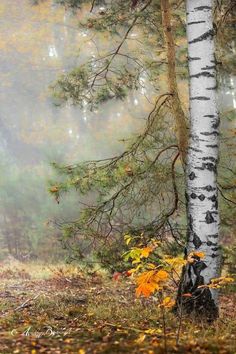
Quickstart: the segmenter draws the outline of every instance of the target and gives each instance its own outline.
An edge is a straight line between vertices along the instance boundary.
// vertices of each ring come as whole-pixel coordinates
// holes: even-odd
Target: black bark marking
[[[189,216],[189,228],[192,232],[193,228],[193,218],[190,214]]]
[[[191,138],[196,141],[197,141],[198,143],[199,139],[198,135],[194,134],[190,134],[190,138]]]
[[[184,248],[184,254],[186,258],[188,253],[187,251],[187,247]]]
[[[218,136],[219,134],[219,132],[218,131],[214,131],[212,132],[201,132],[200,134],[207,136],[215,135]]]
[[[189,179],[192,180],[194,180],[196,178],[196,174],[193,172],[192,171],[189,175]]]
[[[191,193],[190,197],[193,199],[196,199],[197,197],[198,196],[194,193]]]
[[[218,145],[216,144],[209,144],[205,146],[207,147],[214,148],[218,148]]]
[[[219,256],[220,255],[218,255],[214,253],[210,256],[213,258],[215,258]]]
[[[187,204],[189,201],[189,197],[186,191],[185,192],[185,197]]]
[[[216,189],[217,188],[210,186],[212,185],[206,185],[208,186],[202,187],[200,188],[209,192],[211,191],[215,191]]]
[[[191,147],[189,147],[189,149],[194,151],[197,152],[202,152],[202,150]]]
[[[214,33],[215,33],[213,29],[210,29],[210,30],[204,33],[200,36],[196,38],[191,41],[189,41],[189,44],[191,44],[195,43],[200,42],[209,38],[212,39],[214,35]]]
[[[188,61],[194,61],[201,60],[201,58],[199,57],[188,57]]]
[[[206,65],[206,66],[201,68],[201,70],[211,70],[216,68],[216,66],[214,65],[210,66]]]
[[[214,87],[207,87],[206,90],[211,91],[213,91],[217,89],[217,86],[212,86]]]
[[[193,241],[192,241],[195,247],[195,249],[198,249],[202,244],[202,242],[198,235],[195,233],[193,233]]]
[[[217,251],[219,250],[219,246],[211,248],[211,250],[216,252]]]
[[[208,237],[213,238],[218,238],[218,234],[210,234],[212,235],[208,235]]]
[[[204,117],[206,117],[213,118],[218,116],[215,115],[204,115]]]
[[[214,194],[213,196],[209,197],[208,196],[208,200],[210,200],[214,202],[217,200],[217,196]]]
[[[212,241],[207,241],[207,246],[217,246],[217,243],[211,242]]]
[[[198,196],[198,199],[201,201],[205,200],[206,197],[202,194]]]
[[[216,173],[217,171],[216,165],[213,163],[204,163],[202,167],[205,169],[210,170],[208,171],[212,171]]]
[[[211,89],[212,91],[217,89],[218,87],[216,84],[215,86],[207,88],[205,89],[210,91]]]
[[[207,71],[205,71],[192,75],[190,75],[190,78],[194,78],[205,77],[210,78],[208,77],[213,78],[215,77],[215,75]]]
[[[217,162],[217,159],[211,156],[207,157],[203,157],[202,160],[209,160],[213,162]]]
[[[206,163],[202,163],[202,166],[200,167],[195,167],[195,169],[200,170],[207,170],[212,171],[216,173],[216,165],[213,163],[210,162]]]
[[[207,199],[210,200],[214,203],[214,207],[217,211],[218,209],[218,202],[217,195],[214,195],[210,197]]]
[[[193,21],[186,24],[188,25],[192,25],[196,24],[205,23],[207,22],[203,20],[201,21]]]
[[[216,221],[215,220],[213,217],[211,212],[209,211],[207,211],[206,215],[205,220],[207,224],[210,224]]]
[[[200,6],[193,9],[199,11],[207,10],[211,10],[211,7],[207,6]]]
[[[194,97],[191,97],[190,100],[196,100],[205,101],[210,100],[210,98],[205,96],[198,96]]]
[[[218,118],[215,123],[212,124],[212,128],[215,129],[217,129],[219,127],[220,123],[220,119]]]

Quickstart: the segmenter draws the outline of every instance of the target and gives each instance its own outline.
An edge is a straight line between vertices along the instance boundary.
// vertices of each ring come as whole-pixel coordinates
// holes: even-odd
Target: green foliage
[[[111,61],[109,60],[105,60],[101,68],[100,73],[105,73],[105,77],[100,81],[99,85],[96,84],[96,80],[98,75],[94,67],[96,68],[95,61],[75,69],[68,73],[61,76],[55,84],[51,85],[51,89],[55,100],[55,104],[61,104],[59,103],[68,101],[75,105],[79,105],[82,106],[86,104],[92,109],[96,108],[98,104],[103,103],[111,99],[123,99],[127,96],[128,90],[134,89],[138,89],[138,83],[139,71],[136,69],[129,70],[125,67],[120,66],[119,70],[107,76]]]
[[[56,100],[60,100],[64,101],[71,100],[73,104],[81,104],[85,98],[83,92],[88,89],[88,79],[89,75],[88,72],[88,68],[77,68],[73,70],[69,73],[61,76],[56,83],[57,84],[50,86],[53,91],[53,95]]]

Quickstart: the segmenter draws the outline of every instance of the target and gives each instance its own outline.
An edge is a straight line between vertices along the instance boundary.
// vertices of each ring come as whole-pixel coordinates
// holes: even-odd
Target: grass
[[[116,282],[103,272],[97,272],[87,275],[75,266],[69,265],[45,266],[38,264],[25,264],[16,263],[9,265],[2,265],[0,269],[0,309],[1,313],[0,326],[0,354],[17,353],[76,353],[80,354],[91,353],[143,353],[148,354],[165,353],[163,325],[158,307],[155,298],[143,299],[136,299],[134,293],[134,285],[131,279],[120,279]],[[171,312],[166,313],[166,331],[167,353],[236,353],[236,341],[235,337],[236,329],[236,298],[235,293],[232,289],[228,292],[224,291],[221,297],[221,316],[213,325],[195,324],[184,317],[180,338],[179,345],[176,345],[176,334],[178,326],[178,321]]]

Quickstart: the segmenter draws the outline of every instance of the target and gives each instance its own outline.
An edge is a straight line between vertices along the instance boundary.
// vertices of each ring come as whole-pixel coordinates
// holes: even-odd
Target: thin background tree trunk
[[[183,111],[181,103],[179,96],[176,75],[176,55],[174,38],[173,36],[171,22],[171,8],[169,0],[161,0],[161,4],[162,22],[164,35],[166,44],[167,60],[168,78],[168,82],[169,90],[172,95],[172,112],[175,120],[177,140],[178,140],[178,145],[183,166],[185,169],[188,138],[188,133],[186,120],[184,111]]]

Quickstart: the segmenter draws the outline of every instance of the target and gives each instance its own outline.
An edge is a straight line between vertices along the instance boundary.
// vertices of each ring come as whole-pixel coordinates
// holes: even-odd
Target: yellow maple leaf
[[[225,277],[224,280],[226,282],[234,282],[234,278],[230,277]]]
[[[145,340],[146,336],[145,334],[141,334],[135,341],[135,343],[140,344]]]
[[[172,258],[166,258],[164,259],[166,263],[167,263],[172,266],[175,267],[186,265],[187,262],[181,257],[176,257]]]
[[[156,269],[156,265],[152,263],[148,263],[147,266],[149,269]]]
[[[170,308],[174,306],[175,305],[175,301],[172,299],[170,299],[172,298],[168,296],[166,297],[165,297],[160,305],[166,308]]]
[[[85,354],[86,353],[84,349],[79,349],[78,354]]]
[[[232,282],[235,280],[231,277],[225,277],[221,276],[223,277],[213,278],[211,280],[211,284],[223,284],[221,285]]]

